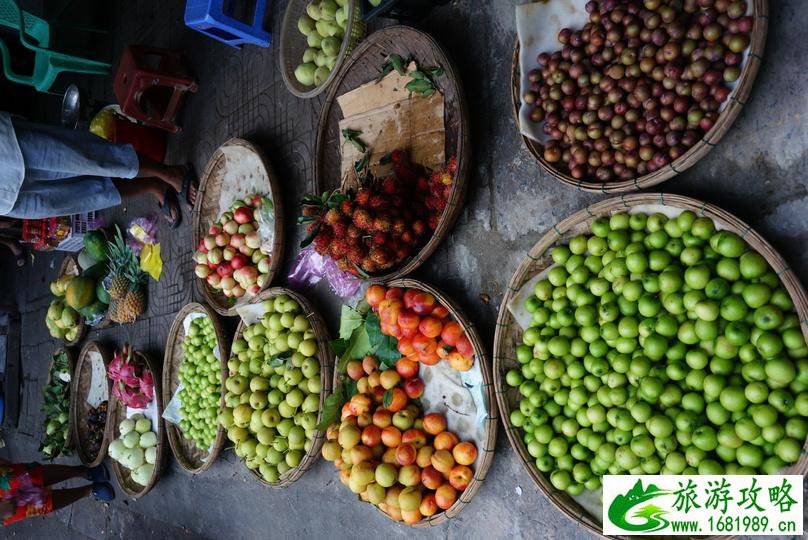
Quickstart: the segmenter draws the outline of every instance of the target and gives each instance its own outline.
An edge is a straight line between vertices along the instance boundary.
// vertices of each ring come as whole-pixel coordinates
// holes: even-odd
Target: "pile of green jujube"
[[[310,2],[305,12],[298,21],[298,30],[306,37],[308,48],[303,52],[302,62],[295,70],[295,77],[299,83],[305,86],[319,86],[327,79],[335,65],[341,47],[347,24],[348,11],[347,0],[324,0]]]
[[[182,386],[179,392],[181,419],[179,426],[184,438],[192,440],[199,449],[206,451],[213,446],[217,435],[218,426],[217,417],[221,398],[220,389],[221,364],[214,354],[214,350],[218,345],[218,339],[212,322],[208,316],[193,319],[190,323],[188,331],[182,343],[184,356],[179,368],[179,381]]]
[[[553,264],[524,305],[533,318],[516,353],[521,367],[505,374],[508,385],[518,388],[522,398],[509,419],[518,428],[538,470],[548,474],[554,487],[574,494],[599,488],[603,474],[773,474],[799,459],[808,428],[808,351],[792,301],[766,260],[735,233],[717,230],[713,221],[686,210],[673,219],[661,214],[619,213],[593,221],[590,236],[579,235],[552,249]]]
[[[308,319],[297,302],[286,295],[280,295],[263,302],[264,313],[258,323],[246,327],[241,338],[233,341],[231,358],[228,362],[229,375],[226,382],[225,408],[219,416],[220,422],[228,431],[228,437],[235,445],[235,453],[245,460],[247,467],[255,471],[267,482],[274,483],[286,472],[298,466],[309,449],[316,432],[321,388],[320,365],[317,357],[318,347],[315,335]]]

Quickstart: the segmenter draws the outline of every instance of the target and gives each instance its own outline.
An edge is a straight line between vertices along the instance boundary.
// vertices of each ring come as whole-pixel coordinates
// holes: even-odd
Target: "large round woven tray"
[[[77,261],[72,255],[66,255],[63,260],[57,277],[60,278],[66,275],[79,275],[80,271]],[[79,315],[78,324],[79,329],[74,339],[72,340],[62,339],[66,346],[71,347],[76,346],[83,339],[87,332],[87,326],[83,317]]]
[[[183,307],[176,316],[169,331],[165,351],[162,378],[162,395],[163,403],[168,404],[179,386],[179,370],[184,358],[182,343],[185,338],[183,322],[188,315],[194,313],[204,314],[212,322],[217,338],[220,355],[220,382],[223,389],[227,374],[227,361],[229,357],[229,344],[219,318],[213,310],[204,304],[190,303]],[[168,441],[174,456],[182,468],[193,474],[198,474],[210,468],[218,456],[225,442],[225,429],[219,424],[215,441],[211,449],[201,449],[196,446],[195,442],[184,437],[180,427],[170,422],[165,423]],[[220,409],[223,405],[223,395],[220,401]]]
[[[155,363],[146,355],[136,351],[134,355],[151,370],[155,380],[155,396],[158,419],[157,426],[152,425],[152,429],[157,435],[157,455],[152,476],[148,485],[142,486],[131,479],[130,471],[116,461],[112,460],[112,468],[119,486],[130,496],[134,498],[140,498],[150,491],[160,478],[166,444],[165,425],[162,415],[164,405],[159,386],[159,365]],[[113,419],[107,424],[109,441],[116,439],[119,426],[122,420],[126,418],[126,406],[113,395],[111,395],[109,416]]]
[[[321,421],[325,399],[331,394],[331,364],[333,360],[331,352],[329,333],[323,319],[306,297],[290,289],[279,287],[274,287],[264,291],[254,298],[250,303],[259,303],[271,298],[281,295],[286,295],[298,302],[309,321],[315,334],[318,345],[317,357],[320,364],[320,374],[322,387],[319,400],[318,423]],[[262,484],[275,488],[282,488],[287,487],[302,477],[319,458],[321,448],[325,439],[325,432],[317,432],[308,451],[297,467],[288,471],[275,483],[266,482],[256,471],[250,471]],[[246,325],[240,320],[233,338],[234,342],[242,337]]]
[[[51,371],[56,356],[63,352],[67,355],[69,373],[71,374],[70,393],[68,405],[69,413],[67,438],[65,442],[65,448],[70,449],[75,449],[76,443],[76,439],[74,435],[74,427],[76,423],[76,416],[74,415],[71,407],[73,396],[72,388],[73,384],[72,382],[75,377],[76,369],[76,356],[71,350],[65,347],[57,347],[57,349],[52,353],[48,369],[48,376],[46,382],[46,387],[51,383]]]
[[[767,35],[769,14],[768,0],[751,0],[754,21],[749,49],[736,85],[713,127],[692,147],[677,159],[657,171],[632,179],[623,181],[599,182],[576,179],[561,171],[543,158],[543,145],[529,137],[521,135],[528,150],[551,177],[577,189],[606,193],[615,193],[631,191],[647,188],[661,183],[688,169],[709,153],[730,129],[739,113],[749,99],[757,73],[761,64]],[[517,38],[512,61],[511,89],[515,117],[518,131],[519,119],[519,110],[521,106],[519,53],[520,45]],[[585,4],[584,0],[580,0],[579,4]]]
[[[436,249],[452,228],[461,211],[467,188],[467,178],[471,156],[468,112],[461,81],[453,63],[434,39],[429,35],[410,27],[402,26],[392,26],[374,33],[359,46],[340,70],[334,83],[328,93],[318,125],[314,163],[315,188],[318,193],[343,187],[343,180],[340,174],[341,155],[339,122],[342,118],[342,113],[336,99],[343,94],[377,78],[385,57],[390,54],[397,54],[404,58],[411,57],[423,66],[443,66],[444,74],[436,78],[436,84],[444,96],[446,157],[456,156],[457,166],[454,183],[446,208],[431,238],[412,259],[403,265],[381,274],[372,274],[369,279],[379,282],[406,276],[420,266]]]
[[[361,4],[359,0],[347,0],[344,6],[347,10],[347,21],[344,36],[336,62],[327,79],[318,86],[305,86],[299,83],[294,74],[296,68],[302,61],[303,53],[308,47],[306,39],[298,30],[298,20],[305,12],[310,0],[291,0],[287,6],[282,24],[280,36],[280,70],[287,89],[294,95],[300,98],[311,98],[320,94],[333,82],[340,67],[351,52],[365,35],[366,29],[366,24],[362,19]]]
[[[89,467],[95,466],[101,463],[105,457],[110,440],[110,433],[111,415],[109,409],[111,402],[107,400],[107,418],[100,450],[94,456],[87,448],[88,428],[85,420],[91,408],[86,399],[92,383],[92,362],[90,356],[91,352],[100,354],[103,360],[105,370],[104,374],[110,396],[111,398],[111,382],[106,376],[106,368],[111,358],[108,349],[94,341],[89,341],[82,348],[75,367],[71,389],[70,411],[73,433],[77,454],[82,463]]]
[[[475,468],[473,479],[451,507],[447,510],[437,513],[410,526],[417,528],[427,528],[441,524],[457,516],[476,494],[486,477],[494,456],[498,423],[498,417],[491,372],[486,349],[478,334],[476,327],[454,301],[437,288],[418,280],[407,278],[401,278],[388,281],[383,284],[389,287],[413,288],[431,293],[440,303],[448,309],[452,319],[459,323],[471,342],[475,353],[475,363],[479,363],[483,381],[483,397],[487,408],[485,420],[485,438],[483,447],[478,449],[479,462]],[[335,389],[340,381],[340,374],[335,370],[333,382]],[[389,517],[385,512],[377,508],[384,516]]]
[[[791,297],[800,320],[803,334],[808,341],[808,296],[793,271],[775,249],[750,226],[735,216],[716,206],[684,196],[659,193],[626,195],[602,201],[586,208],[559,222],[533,246],[512,277],[501,305],[497,321],[494,343],[494,381],[497,399],[509,441],[531,478],[537,486],[561,512],[591,532],[601,536],[600,516],[596,519],[566,493],[556,490],[545,475],[535,467],[534,460],[529,454],[517,428],[510,423],[510,412],[518,407],[519,391],[505,384],[505,375],[511,369],[519,365],[516,359],[516,348],[521,342],[522,330],[507,307],[524,283],[553,264],[549,251],[554,245],[567,242],[574,236],[588,231],[594,220],[617,212],[648,211],[644,209],[655,206],[678,212],[687,210],[714,220],[718,228],[735,232],[761,254],[780,278]],[[787,474],[805,474],[808,470],[808,441],[806,441],[799,461],[788,469]]]
[[[198,247],[201,239],[206,235],[210,226],[220,218],[219,202],[227,164],[227,157],[225,151],[231,146],[256,155],[263,165],[263,193],[271,197],[274,207],[275,218],[272,251],[269,255],[270,259],[270,267],[264,289],[272,282],[282,262],[284,243],[283,210],[278,180],[268,159],[261,149],[245,139],[234,138],[227,141],[215,151],[200,177],[200,187],[193,214],[193,232],[194,250]],[[226,316],[236,315],[235,306],[249,301],[246,295],[237,302],[224,296],[221,292],[210,287],[201,279],[196,280],[208,304],[217,312]]]

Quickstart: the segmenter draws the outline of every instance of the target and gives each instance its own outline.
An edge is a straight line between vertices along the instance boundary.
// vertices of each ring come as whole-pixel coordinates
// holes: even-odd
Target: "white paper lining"
[[[529,327],[532,316],[525,308],[525,302],[533,293],[535,283],[544,278],[556,264],[552,264],[524,283],[507,306],[508,310],[523,330]],[[580,494],[572,498],[592,515],[597,522],[601,524],[602,510],[602,488],[594,491],[584,491]],[[684,209],[658,204],[635,205],[627,209],[621,207],[614,212],[625,212],[629,214],[644,213],[650,215],[656,213],[663,214],[670,219],[676,218]],[[726,226],[721,221],[713,219],[715,226],[717,230],[725,230]]]
[[[552,53],[562,47],[557,38],[561,29],[568,28],[575,30],[582,28],[589,18],[585,10],[586,0],[554,0],[547,2],[533,2],[516,6],[516,23],[520,44],[519,66],[520,70],[520,96],[530,89],[529,72],[538,67],[537,58],[538,54],[544,52]],[[543,122],[532,122],[529,117],[532,105],[521,104],[519,112],[519,127],[522,134],[543,144],[548,139],[543,130]],[[742,53],[741,69],[747,63],[750,47]],[[732,83],[725,83],[734,93],[741,79]],[[753,13],[753,2],[748,2],[747,16]],[[728,99],[720,106],[719,111],[723,111],[732,100]]]
[[[96,351],[91,351],[87,353],[91,363],[91,383],[86,398],[87,404],[96,409],[102,403],[109,400],[109,388],[106,367],[100,353]]]

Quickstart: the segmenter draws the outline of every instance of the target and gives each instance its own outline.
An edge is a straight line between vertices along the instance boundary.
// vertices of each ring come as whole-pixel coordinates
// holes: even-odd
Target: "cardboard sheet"
[[[394,70],[378,82],[372,81],[336,98],[344,117],[340,122],[341,177],[351,183],[355,178],[354,163],[362,158],[362,153],[343,137],[342,131],[348,129],[360,132],[359,139],[371,150],[370,171],[378,177],[389,172],[390,165],[379,165],[379,159],[393,150],[406,149],[414,162],[431,169],[442,166],[445,162],[445,142],[444,97],[439,91],[426,98],[417,94],[411,95],[404,87],[412,79],[407,75],[400,75]],[[417,65],[413,62],[407,66],[407,72],[415,70]]]

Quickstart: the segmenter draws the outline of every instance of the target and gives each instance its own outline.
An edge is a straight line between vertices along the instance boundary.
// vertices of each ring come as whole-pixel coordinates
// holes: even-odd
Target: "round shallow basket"
[[[67,255],[63,260],[58,274],[58,278],[68,275],[78,276],[81,272],[76,259],[71,255]],[[83,317],[79,314],[78,325],[79,329],[75,337],[72,341],[65,339],[62,340],[66,346],[71,347],[76,346],[83,339],[87,332],[87,326]]]
[[[190,303],[183,307],[176,316],[169,331],[165,351],[162,378],[162,398],[164,404],[169,404],[179,385],[179,370],[184,358],[182,344],[185,338],[184,321],[189,314],[203,314],[211,321],[216,334],[220,355],[220,384],[223,389],[227,376],[227,361],[229,357],[229,346],[219,318],[213,310],[204,304]],[[185,438],[179,426],[169,422],[165,422],[166,433],[172,452],[182,468],[193,474],[198,474],[210,468],[218,456],[225,442],[225,429],[219,424],[217,434],[212,449],[199,449],[193,440]],[[220,409],[224,404],[223,394],[220,403]]]
[[[69,414],[67,439],[65,443],[65,448],[70,449],[75,449],[76,445],[76,439],[74,435],[74,430],[76,423],[76,417],[73,412],[72,408],[73,392],[72,393],[73,381],[76,376],[76,358],[74,353],[69,349],[65,347],[59,347],[52,353],[48,368],[48,375],[46,383],[46,387],[51,383],[51,372],[56,356],[64,352],[67,356],[69,373],[71,374],[71,381],[69,385],[70,394],[68,404]]]
[[[774,248],[750,226],[735,216],[716,206],[684,196],[659,193],[625,195],[596,203],[559,222],[535,244],[514,273],[500,307],[494,339],[494,381],[497,399],[508,438],[531,478],[539,488],[561,512],[593,533],[601,536],[600,516],[594,517],[566,493],[556,490],[545,475],[535,467],[535,461],[529,454],[517,428],[510,423],[510,411],[518,409],[519,395],[518,388],[511,388],[505,382],[505,376],[508,371],[519,366],[516,356],[516,348],[521,344],[522,330],[507,307],[525,283],[553,264],[550,254],[552,246],[566,243],[574,236],[589,232],[592,222],[597,218],[606,217],[618,212],[643,212],[650,213],[662,211],[669,215],[677,215],[686,209],[714,220],[718,229],[735,232],[763,256],[778,276],[794,302],[804,336],[808,341],[808,297],[794,272]],[[808,470],[808,441],[806,441],[799,461],[783,474],[805,474]]]
[[[89,341],[81,348],[74,373],[71,389],[70,414],[72,422],[73,438],[75,442],[77,455],[83,464],[89,467],[93,467],[100,464],[105,457],[110,440],[110,425],[112,416],[110,412],[111,382],[106,375],[106,368],[111,358],[109,351],[105,347],[94,341]],[[89,430],[86,419],[92,408],[86,400],[92,384],[92,358],[93,354],[99,354],[102,358],[104,369],[103,376],[108,388],[107,413],[100,450],[94,454],[88,449]]]
[[[260,166],[259,178],[250,180],[259,183],[257,189],[272,199],[275,217],[272,250],[270,254],[270,267],[264,289],[272,282],[282,264],[284,243],[283,212],[279,183],[270,162],[261,149],[245,139],[234,138],[227,141],[215,151],[200,177],[200,187],[193,214],[193,235],[194,249],[197,248],[212,224],[219,220],[224,210],[220,211],[220,198],[222,194],[223,186],[239,179],[228,178],[228,171],[238,167],[238,160],[228,160],[228,152],[234,155],[245,154],[258,159]],[[207,302],[217,313],[227,316],[236,316],[235,305],[247,303],[249,299],[245,296],[237,301],[226,297],[219,291],[212,288],[203,280],[196,278],[199,286]]]
[[[345,32],[336,62],[327,79],[318,86],[303,86],[296,78],[294,72],[298,65],[302,63],[304,51],[308,48],[307,39],[298,29],[298,21],[302,15],[306,14],[306,9],[311,0],[291,0],[286,9],[280,33],[280,69],[285,85],[292,94],[300,98],[308,99],[316,96],[323,92],[334,80],[338,71],[345,60],[365,35],[367,27],[363,20],[360,0],[346,0],[344,7],[348,9]]]
[[[743,63],[741,74],[713,127],[693,146],[681,156],[664,167],[652,173],[628,180],[605,182],[597,182],[573,178],[568,174],[559,170],[552,164],[544,159],[542,144],[526,136],[521,136],[527,148],[547,173],[555,179],[580,190],[607,193],[615,193],[639,190],[654,186],[672,178],[692,166],[709,153],[719,142],[732,126],[736,118],[748,100],[752,90],[754,81],[760,67],[765,46],[769,17],[768,0],[748,0],[751,5],[751,14],[754,19],[750,45]],[[513,106],[518,131],[519,121],[519,111],[521,106],[520,83],[521,75],[519,61],[520,44],[517,38],[512,61],[512,72],[511,85]],[[584,0],[575,2],[584,5]]]
[[[320,315],[306,297],[290,289],[279,287],[274,287],[264,291],[255,297],[250,303],[253,304],[262,302],[280,295],[286,295],[298,302],[309,321],[315,334],[318,346],[317,358],[320,365],[321,389],[317,422],[321,422],[325,400],[332,392],[331,379],[331,365],[333,361],[330,344],[330,339],[326,324]],[[275,483],[266,482],[256,471],[250,471],[262,484],[275,488],[285,488],[292,484],[303,476],[319,458],[321,448],[325,439],[325,432],[317,432],[308,451],[297,467],[288,471]],[[245,327],[244,321],[240,320],[233,338],[233,342],[241,338]]]
[[[494,457],[498,424],[497,405],[495,399],[491,371],[485,346],[481,340],[474,324],[468,319],[455,302],[438,289],[421,281],[408,278],[401,278],[388,281],[383,284],[390,287],[412,288],[431,293],[449,312],[452,319],[459,323],[471,342],[475,353],[475,362],[479,363],[483,382],[482,389],[484,403],[486,407],[485,428],[483,447],[478,449],[478,462],[474,471],[474,477],[468,486],[460,495],[457,500],[448,510],[441,511],[410,526],[417,528],[427,528],[441,524],[457,516],[476,494],[486,477]],[[333,382],[335,389],[340,381],[340,374],[335,370]],[[389,518],[384,511],[376,509]]]
[[[157,456],[155,461],[153,474],[147,486],[142,486],[131,479],[130,471],[116,461],[112,460],[112,468],[119,486],[130,496],[134,498],[140,498],[150,491],[160,478],[165,451],[166,440],[165,433],[165,423],[162,417],[164,404],[159,386],[159,366],[144,354],[136,351],[134,355],[152,371],[155,382],[155,391],[156,409],[158,417],[157,426],[151,426],[157,435]],[[109,416],[113,419],[107,423],[107,436],[110,441],[115,440],[120,423],[126,418],[126,406],[112,394],[110,400]]]
[[[403,58],[412,58],[422,66],[441,66],[445,72],[434,79],[444,98],[445,136],[446,158],[456,156],[457,164],[453,188],[443,214],[431,238],[414,257],[404,264],[382,274],[373,274],[368,278],[376,283],[405,276],[420,266],[436,249],[452,228],[461,212],[467,188],[467,178],[471,157],[468,111],[460,78],[451,61],[434,38],[425,33],[407,26],[392,26],[376,32],[361,44],[339,72],[335,83],[328,93],[319,122],[314,163],[315,186],[318,193],[344,187],[340,172],[341,167],[340,132],[339,123],[343,116],[337,98],[343,94],[378,78],[385,56],[396,53]]]

